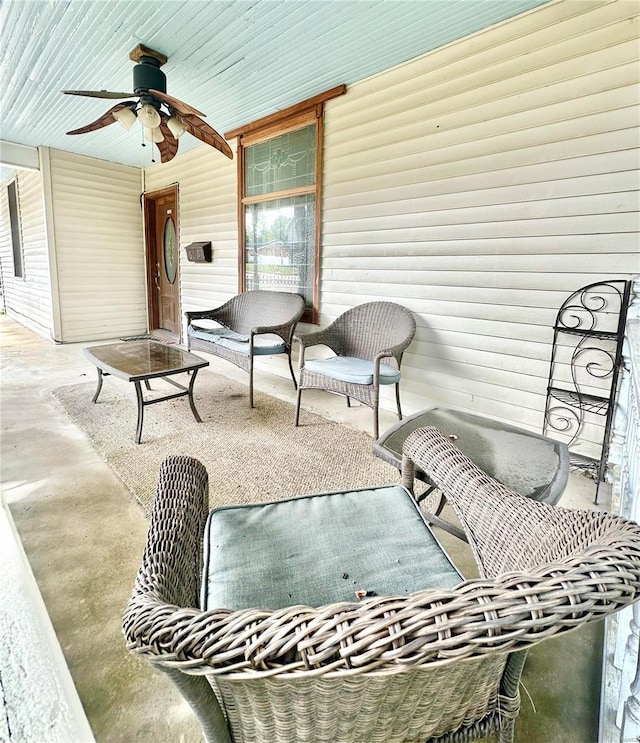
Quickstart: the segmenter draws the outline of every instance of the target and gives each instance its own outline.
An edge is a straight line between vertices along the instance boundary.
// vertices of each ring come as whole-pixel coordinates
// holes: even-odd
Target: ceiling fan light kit
[[[161,142],[164,140],[164,136],[161,131],[160,127],[153,128],[149,128],[145,127],[145,139],[150,142],[156,143],[156,144]]]
[[[173,135],[177,140],[186,130],[185,126],[178,118],[171,116],[167,121],[167,126]]]
[[[121,124],[126,131],[129,131],[133,125],[137,122],[137,118],[134,112],[129,107],[125,107],[120,110],[116,111],[115,110],[112,114],[117,121]]]
[[[140,107],[137,113],[138,118],[142,125],[150,129],[154,129],[160,126],[161,120],[161,116],[154,106],[149,103],[146,103]]]
[[[205,114],[166,93],[166,77],[160,68],[167,60],[167,56],[139,44],[131,51],[129,58],[137,63],[133,70],[133,83],[134,93],[116,93],[104,90],[98,91],[64,90],[64,94],[111,99],[135,99],[116,104],[95,121],[83,127],[66,133],[72,135],[87,133],[109,125],[117,121],[128,131],[137,119],[145,128],[145,138],[158,146],[163,164],[174,158],[178,148],[178,138],[186,131],[204,143],[217,149],[229,158],[233,159],[232,150],[223,137],[201,118]]]

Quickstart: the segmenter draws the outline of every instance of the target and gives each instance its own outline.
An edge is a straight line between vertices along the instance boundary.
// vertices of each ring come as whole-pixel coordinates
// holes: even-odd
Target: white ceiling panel
[[[141,148],[141,126],[126,132],[117,124],[75,137],[64,132],[87,124],[108,110],[116,101],[61,95],[63,89],[131,91],[133,66],[128,53],[139,43],[166,54],[167,93],[207,113],[207,123],[223,133],[343,83],[348,85],[547,2],[539,0],[196,0],[2,0],[0,11],[0,139],[26,145],[44,145],[138,167],[151,163],[151,147]],[[180,139],[180,152],[202,144],[187,133]]]

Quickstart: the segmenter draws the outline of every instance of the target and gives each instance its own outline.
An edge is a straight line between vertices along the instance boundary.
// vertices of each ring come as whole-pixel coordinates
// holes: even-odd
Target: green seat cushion
[[[356,591],[366,591],[373,595],[405,595],[424,588],[451,588],[463,580],[424,520],[408,491],[400,485],[379,488],[313,495],[278,502],[219,508],[210,513],[206,529],[202,597],[202,608],[239,610],[253,607],[272,610],[295,605],[317,607],[336,602],[357,601]]]
[[[213,341],[214,339],[225,338],[239,342],[248,342],[250,337],[246,334],[242,334],[228,328],[220,326],[210,327],[206,327],[190,324],[187,329],[189,335],[203,339]]]
[[[318,359],[305,361],[305,369],[311,372],[320,374],[349,383],[367,385],[373,384],[374,368],[374,362],[367,360],[353,357],[341,356],[335,356],[325,359]],[[399,370],[387,364],[380,363],[379,378],[380,384],[394,384],[400,381],[401,375]]]
[[[248,355],[250,336],[238,333],[230,329],[221,327],[207,328],[193,325],[189,325],[187,331],[189,336],[213,343],[231,350]],[[258,336],[254,336],[253,355],[268,355],[286,353],[286,345],[280,336],[274,334],[265,334]]]

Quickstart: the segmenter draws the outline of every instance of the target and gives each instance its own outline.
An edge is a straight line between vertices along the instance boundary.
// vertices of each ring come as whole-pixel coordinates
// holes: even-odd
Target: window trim
[[[25,279],[23,242],[22,235],[22,223],[20,215],[18,181],[16,177],[7,184],[7,199],[12,250],[14,278]]]
[[[314,194],[315,201],[314,268],[312,292],[312,307],[303,314],[302,321],[312,323],[319,323],[319,281],[321,250],[321,231],[322,217],[321,210],[323,163],[324,119],[324,105],[326,101],[346,93],[346,85],[341,85],[299,103],[224,134],[226,139],[237,138],[237,208],[238,230],[238,292],[244,291],[246,286],[246,239],[245,206],[298,195]],[[294,130],[308,126],[313,123],[316,125],[316,147],[315,180],[314,185],[285,190],[266,195],[244,197],[245,148]]]

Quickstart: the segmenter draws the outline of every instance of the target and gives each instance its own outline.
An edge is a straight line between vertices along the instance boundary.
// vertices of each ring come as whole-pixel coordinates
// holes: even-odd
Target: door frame
[[[159,328],[159,306],[155,283],[157,237],[156,232],[156,203],[159,199],[168,195],[173,195],[176,207],[175,211],[176,245],[178,250],[177,269],[176,281],[180,282],[180,271],[179,248],[180,244],[179,195],[179,188],[177,183],[154,191],[143,192],[142,199],[144,226],[145,260],[146,274],[148,327],[149,333]],[[178,316],[181,317],[181,292],[179,288],[178,295]],[[182,330],[182,325],[177,339],[181,340]]]

